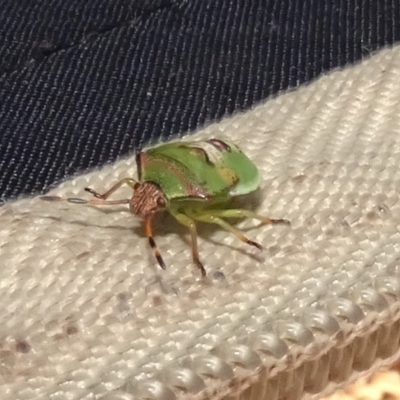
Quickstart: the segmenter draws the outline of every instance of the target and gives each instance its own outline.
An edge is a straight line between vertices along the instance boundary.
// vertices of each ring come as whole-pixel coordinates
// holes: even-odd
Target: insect
[[[107,205],[128,204],[131,212],[144,219],[145,232],[156,259],[161,268],[165,270],[166,266],[153,237],[152,226],[152,219],[155,213],[166,210],[180,223],[187,227],[191,236],[191,246],[193,261],[201,271],[202,277],[206,276],[206,271],[200,259],[198,248],[196,222],[216,224],[249,245],[262,249],[261,245],[249,239],[239,230],[230,224],[224,219],[249,217],[259,220],[265,224],[290,224],[287,220],[270,218],[245,209],[237,209],[229,208],[229,202],[233,197],[250,193],[256,190],[261,182],[260,174],[253,162],[232,142],[213,138],[205,141],[185,141],[163,144],[138,153],[136,157],[138,180],[126,178],[118,182],[102,195],[89,187],[84,189],[95,197],[90,200],[52,196],[42,196],[43,200],[54,201],[65,200],[72,203],[89,204],[98,206]],[[133,191],[132,198],[117,200],[109,200],[109,197],[123,185],[129,185]]]

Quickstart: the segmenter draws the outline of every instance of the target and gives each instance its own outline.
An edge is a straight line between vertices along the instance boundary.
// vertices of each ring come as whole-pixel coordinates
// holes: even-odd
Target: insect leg
[[[233,234],[240,240],[261,250],[262,250],[262,246],[256,242],[252,241],[245,236],[241,231],[235,228],[231,225],[222,219],[214,215],[208,214],[194,214],[192,217],[197,220],[207,223],[213,224],[217,224],[225,230]]]
[[[259,220],[264,224],[281,224],[290,225],[290,221],[283,219],[272,219],[268,217],[260,215],[256,213],[249,210],[243,209],[229,209],[225,210],[216,210],[204,211],[208,215],[212,215],[217,217],[226,218],[253,218]]]
[[[130,186],[133,189],[136,182],[134,179],[130,178],[124,178],[113,186],[106,192],[104,194],[100,194],[92,189],[90,188],[85,188],[85,190],[95,196],[96,198],[105,200],[106,199],[123,185],[126,184]]]
[[[189,228],[191,236],[192,250],[192,256],[195,264],[200,270],[203,277],[207,275],[204,267],[200,260],[199,255],[197,240],[197,231],[195,222],[191,218],[186,215],[182,213],[174,212],[171,211],[171,215],[180,223],[185,226]]]
[[[158,249],[154,239],[153,237],[151,221],[151,216],[145,218],[145,229],[146,235],[149,241],[149,243],[151,247],[152,248],[156,259],[161,268],[165,270],[166,266]]]

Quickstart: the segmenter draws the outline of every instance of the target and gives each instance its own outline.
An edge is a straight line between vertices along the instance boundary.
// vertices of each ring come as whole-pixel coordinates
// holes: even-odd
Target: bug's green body
[[[171,143],[159,146],[138,154],[139,181],[150,181],[160,186],[168,202],[173,203],[181,200],[210,201],[226,200],[233,196],[250,193],[258,188],[261,180],[258,170],[249,158],[234,144],[226,141],[223,142],[215,139],[211,141]]]
[[[196,221],[215,224],[232,233],[242,241],[261,249],[259,244],[250,240],[238,230],[224,220],[226,218],[251,217],[266,223],[288,223],[288,221],[272,219],[257,214],[249,210],[228,208],[228,202],[234,196],[247,194],[257,189],[261,180],[259,172],[251,160],[233,143],[216,139],[211,139],[206,141],[188,142],[184,141],[165,144],[141,152],[137,155],[138,181],[126,177],[102,195],[91,189],[85,188],[97,198],[89,201],[90,204],[99,205],[128,204],[132,213],[145,219],[145,231],[159,265],[165,269],[165,265],[153,238],[151,222],[154,214],[165,209],[179,222],[189,229],[192,241],[192,257],[204,277],[206,273],[200,260],[198,251]],[[106,200],[125,183],[134,190],[131,199],[115,200]],[[87,201],[80,199],[66,199],[74,203],[81,203]],[[48,196],[44,200],[63,200],[58,197]]]

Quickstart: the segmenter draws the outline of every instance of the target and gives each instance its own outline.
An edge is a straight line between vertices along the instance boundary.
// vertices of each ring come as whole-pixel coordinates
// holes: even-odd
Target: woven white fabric
[[[192,262],[187,232],[168,217],[157,218],[155,238],[168,267],[165,272],[157,266],[143,232],[141,221],[132,216],[124,206],[99,208],[62,202],[48,203],[35,198],[16,201],[0,208],[0,302],[1,306],[0,373],[0,399],[184,399],[227,398],[263,399],[315,397],[397,358],[400,330],[400,202],[400,48],[386,49],[359,65],[326,75],[310,85],[268,101],[254,109],[205,128],[192,138],[230,137],[248,154],[264,175],[260,194],[239,200],[243,204],[273,218],[289,218],[291,226],[257,226],[257,221],[238,222],[248,236],[266,246],[261,254],[220,229],[201,226],[200,253],[209,277],[203,280]],[[82,189],[87,186],[102,192],[121,178],[136,175],[134,156],[64,183],[50,194],[90,198]],[[131,192],[123,188],[114,198],[123,198]]]

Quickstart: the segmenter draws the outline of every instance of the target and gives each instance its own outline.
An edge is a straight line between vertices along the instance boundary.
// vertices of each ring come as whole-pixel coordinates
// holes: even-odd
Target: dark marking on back
[[[218,139],[211,139],[207,141],[207,142],[211,144],[218,150],[222,152],[225,151],[231,152],[231,148],[229,145],[222,141]]]
[[[189,170],[184,164],[177,160],[171,157],[159,154],[155,155],[149,155],[146,153],[141,153],[142,161],[144,165],[149,159],[153,163],[159,164],[161,168],[166,169],[171,171],[181,180],[182,184],[188,192],[190,196],[200,197],[204,198],[209,196],[210,194],[206,192],[204,188],[202,189],[191,183],[195,178],[192,171]]]
[[[141,158],[143,153],[142,152],[138,152],[140,153],[136,154],[136,160],[137,168],[138,180],[141,181],[142,171],[142,162]]]
[[[190,147],[191,152],[192,151],[196,151],[194,152],[198,153],[201,157],[202,155],[206,163],[212,166],[214,166],[214,163],[212,163],[206,151],[202,148],[193,146],[194,147]]]

